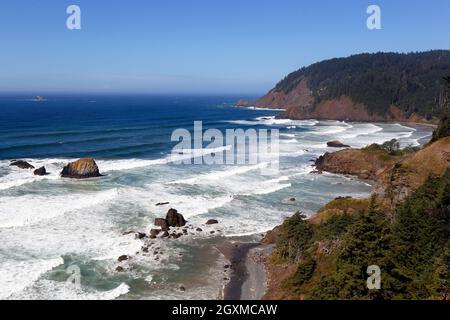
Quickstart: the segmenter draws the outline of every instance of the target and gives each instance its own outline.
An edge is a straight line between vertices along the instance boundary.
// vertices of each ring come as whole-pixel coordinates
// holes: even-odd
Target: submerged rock
[[[333,141],[331,141],[327,142],[327,146],[329,147],[338,148],[348,148],[351,146],[347,145],[346,145],[341,142],[337,140]]]
[[[117,272],[124,272],[125,271],[123,267],[119,266],[114,270]]]
[[[65,166],[62,171],[61,174],[62,177],[80,179],[96,177],[102,176],[99,171],[99,169],[94,159],[92,158],[83,158],[73,162],[72,162]]]
[[[18,160],[10,163],[10,166],[14,166],[18,167],[22,169],[34,169],[35,167],[27,162],[22,160]]]
[[[43,176],[47,174],[45,167],[41,167],[35,170],[34,171],[33,173],[34,175]]]

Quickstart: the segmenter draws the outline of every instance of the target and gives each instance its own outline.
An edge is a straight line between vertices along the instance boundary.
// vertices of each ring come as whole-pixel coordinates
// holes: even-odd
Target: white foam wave
[[[42,259],[38,259],[31,261],[4,261],[0,263],[0,299],[4,299],[8,298],[12,295],[23,290],[34,283],[36,281],[46,272],[64,263],[63,259],[59,257],[59,258],[50,259],[46,260]]]
[[[236,175],[243,174],[254,170],[263,169],[267,167],[269,163],[261,163],[256,165],[244,166],[240,166],[227,170],[220,171],[216,171],[206,174],[196,176],[192,178],[185,179],[169,182],[169,184],[200,184],[209,183],[212,181],[222,180],[222,179]]]
[[[36,223],[45,220],[51,219],[64,214],[110,201],[118,196],[118,189],[113,189],[90,194],[76,194],[57,196],[34,195],[30,194],[18,197],[0,197],[0,228],[20,227]]]
[[[94,289],[82,286],[78,286],[73,284],[59,281],[54,281],[43,279],[32,286],[28,288],[23,292],[11,297],[15,299],[27,299],[50,300],[113,300],[123,295],[128,293],[130,288],[127,284],[123,283],[111,290],[105,291],[94,290]]]

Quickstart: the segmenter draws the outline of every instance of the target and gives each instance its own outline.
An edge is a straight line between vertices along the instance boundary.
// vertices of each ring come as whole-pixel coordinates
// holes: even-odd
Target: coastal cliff
[[[288,75],[271,90],[251,105],[267,108],[283,108],[287,110],[280,117],[294,119],[305,119],[361,121],[394,121],[423,123],[428,122],[434,122],[442,116],[446,90],[445,81],[439,80],[450,73],[450,51],[439,50],[419,53],[402,54],[392,53],[361,54],[348,57],[323,61],[298,70]]]

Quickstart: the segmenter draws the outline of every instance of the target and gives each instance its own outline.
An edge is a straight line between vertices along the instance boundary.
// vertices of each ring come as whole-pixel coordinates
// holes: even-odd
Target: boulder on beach
[[[83,158],[73,162],[72,162],[65,166],[62,171],[61,174],[62,177],[70,178],[81,179],[96,177],[101,177],[98,166],[93,158]]]
[[[168,226],[173,227],[181,227],[185,225],[187,223],[186,222],[182,214],[178,213],[179,212],[175,209],[172,208],[168,210],[166,217],[166,219]]]
[[[33,173],[34,175],[43,176],[47,174],[45,167],[41,167],[35,170],[34,171]]]
[[[10,163],[10,166],[14,166],[18,167],[22,169],[34,169],[35,167],[27,162],[22,160],[18,160]]]
[[[351,146],[347,145],[346,145],[341,142],[337,140],[333,141],[331,141],[327,142],[327,146],[329,147],[338,148],[348,148]]]
[[[204,224],[208,225],[217,224],[219,223],[218,220],[214,219],[210,219]]]

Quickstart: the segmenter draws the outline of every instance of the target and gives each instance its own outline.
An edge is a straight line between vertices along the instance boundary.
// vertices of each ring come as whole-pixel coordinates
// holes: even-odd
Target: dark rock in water
[[[197,232],[201,232],[204,231],[200,228],[197,228],[196,230]]]
[[[123,267],[119,266],[114,270],[117,272],[124,272],[125,271]]]
[[[289,201],[291,202],[295,202],[296,200],[296,198],[290,198]]]
[[[210,231],[210,234],[214,234],[216,232],[214,231]]]
[[[72,162],[65,166],[62,171],[61,174],[62,177],[80,179],[82,179],[102,176],[99,171],[99,169],[94,159],[90,158],[83,158],[73,162]]]
[[[315,162],[315,165],[318,170],[323,170],[323,167],[325,163],[325,159],[328,157],[329,157],[330,153],[326,152],[325,154],[318,157]]]
[[[186,288],[184,286],[180,286],[179,289],[179,290],[184,292],[185,290],[186,292]]]
[[[333,141],[327,142],[327,146],[329,147],[338,148],[348,148],[351,146],[347,145],[346,145],[341,142],[336,140],[337,141]]]
[[[135,238],[138,239],[142,239],[146,237],[147,236],[146,234],[141,232],[137,232],[135,235]]]
[[[188,234],[188,233],[187,229],[183,229],[183,234]]]
[[[218,224],[219,223],[218,220],[213,219],[209,219],[206,223],[208,225],[214,224]]]
[[[150,232],[150,237],[152,238],[156,238],[156,236],[162,231],[159,229],[151,229]]]
[[[186,222],[182,214],[178,213],[176,209],[170,208],[172,209],[169,209],[166,216],[167,224],[171,227],[181,227],[185,225],[187,223]]]
[[[46,170],[47,169],[43,166],[39,168],[34,170],[33,173],[34,175],[43,176],[47,174]]]
[[[43,176],[47,174],[45,167],[41,167],[35,170],[34,171],[33,173],[34,175]]]
[[[168,224],[166,219],[162,218],[156,218],[154,222],[154,225],[159,227],[164,231],[168,231],[169,229]]]
[[[134,231],[125,231],[127,232],[123,232],[122,235],[128,235],[136,232]]]
[[[129,258],[127,255],[123,255],[119,257],[118,260],[120,262],[130,259]]]
[[[156,204],[154,205],[156,206],[161,206],[171,204],[168,202],[160,202]]]
[[[180,238],[183,234],[181,233],[173,233],[169,236],[171,236],[171,238],[176,239]]]
[[[22,160],[18,160],[10,163],[10,166],[14,166],[18,167],[22,169],[34,169],[35,167],[27,162]]]

